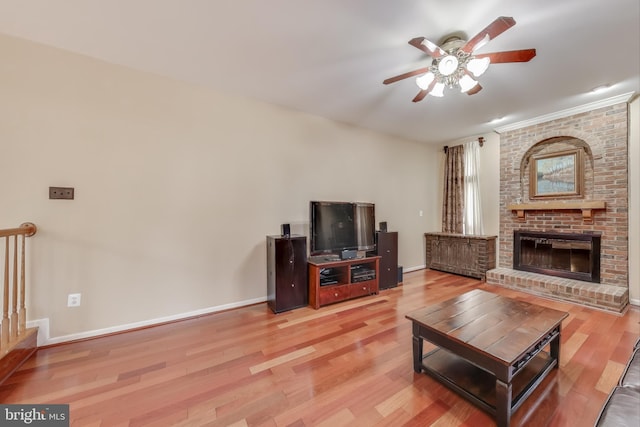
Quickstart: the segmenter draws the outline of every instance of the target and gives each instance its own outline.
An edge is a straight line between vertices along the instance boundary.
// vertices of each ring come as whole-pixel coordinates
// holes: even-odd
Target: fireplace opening
[[[600,234],[581,234],[541,232],[516,230],[514,234],[514,250],[513,265],[514,269],[591,282],[600,283]]]

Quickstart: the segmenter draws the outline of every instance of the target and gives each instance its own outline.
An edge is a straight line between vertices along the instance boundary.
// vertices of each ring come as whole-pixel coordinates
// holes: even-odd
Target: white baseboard
[[[196,310],[189,312],[137,322],[99,329],[54,337],[50,337],[49,319],[39,319],[26,322],[28,327],[38,327],[38,346],[57,344],[75,340],[91,338],[100,336],[159,324],[174,321],[181,320],[193,317],[217,312],[249,305],[265,302],[267,300],[266,296],[259,298]]]
[[[52,345],[77,340],[91,338],[100,336],[159,324],[217,312],[263,302],[267,300],[266,296],[259,298],[212,307],[174,315],[126,324],[105,328],[54,337],[50,337],[50,322],[48,318],[31,320],[27,322],[27,327],[39,327],[37,341],[38,346]],[[408,273],[414,271],[425,269],[426,265],[407,267],[403,272]]]
[[[49,336],[49,318],[39,319],[31,320],[26,322],[26,327],[29,328],[38,327],[37,338],[37,346],[41,346],[45,343]]]
[[[38,327],[37,345],[42,346],[62,343],[82,339],[90,338],[133,329],[174,321],[217,312],[249,305],[265,302],[267,297],[263,297],[254,299],[212,307],[174,315],[121,325],[100,329],[55,337],[50,337],[50,322],[48,318],[31,320],[26,323],[27,328]],[[421,266],[414,266],[402,270],[405,272],[409,272],[421,270],[427,267],[423,265]],[[631,299],[629,303],[635,306],[640,306],[640,300],[635,299]]]
[[[426,267],[426,265],[422,265],[418,266],[412,266],[414,267],[403,268],[403,272],[406,273],[415,271],[425,269]]]

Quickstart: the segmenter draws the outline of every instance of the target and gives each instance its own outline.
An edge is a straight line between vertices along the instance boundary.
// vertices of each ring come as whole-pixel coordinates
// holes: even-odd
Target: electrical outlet
[[[49,199],[59,199],[74,200],[74,187],[49,187]]]
[[[73,294],[69,294],[68,297],[68,301],[67,306],[70,307],[77,307],[81,305],[81,294],[79,293],[75,293]]]

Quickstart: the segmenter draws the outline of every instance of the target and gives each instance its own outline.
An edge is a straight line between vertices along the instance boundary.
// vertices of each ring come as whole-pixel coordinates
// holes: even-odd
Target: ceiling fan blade
[[[477,93],[481,90],[482,90],[482,87],[479,83],[471,89],[466,92],[469,95],[473,95]]]
[[[460,50],[468,54],[479,48],[487,42],[493,39],[516,24],[515,20],[511,17],[499,17],[465,44]],[[488,37],[488,40],[484,39]]]
[[[425,67],[427,68],[422,68],[412,71],[396,76],[386,79],[383,82],[385,85],[399,81],[404,79],[422,74],[423,74],[429,71],[429,67]]]
[[[434,43],[428,40],[423,37],[416,37],[418,38],[411,39],[408,43],[413,46],[419,49],[433,57],[435,59],[440,57],[446,55],[446,52]]]
[[[435,78],[429,85],[426,89],[422,90],[416,95],[412,101],[413,103],[418,102],[422,100],[425,96],[431,92],[434,87],[436,83],[436,82]]]
[[[486,57],[490,58],[492,64],[498,63],[521,62],[527,62],[536,56],[536,49],[523,49],[521,50],[507,51],[482,54],[475,55],[476,58],[482,58]]]
[[[416,95],[412,101],[413,102],[415,103],[421,101],[428,93],[428,91],[426,90],[420,90],[420,92]]]

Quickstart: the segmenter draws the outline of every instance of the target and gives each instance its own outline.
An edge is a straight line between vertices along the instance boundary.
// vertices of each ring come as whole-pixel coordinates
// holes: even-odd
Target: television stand
[[[379,293],[379,264],[380,256],[371,256],[366,258],[342,260],[323,261],[310,257],[308,262],[309,282],[309,303],[315,310],[322,306],[360,297]]]

